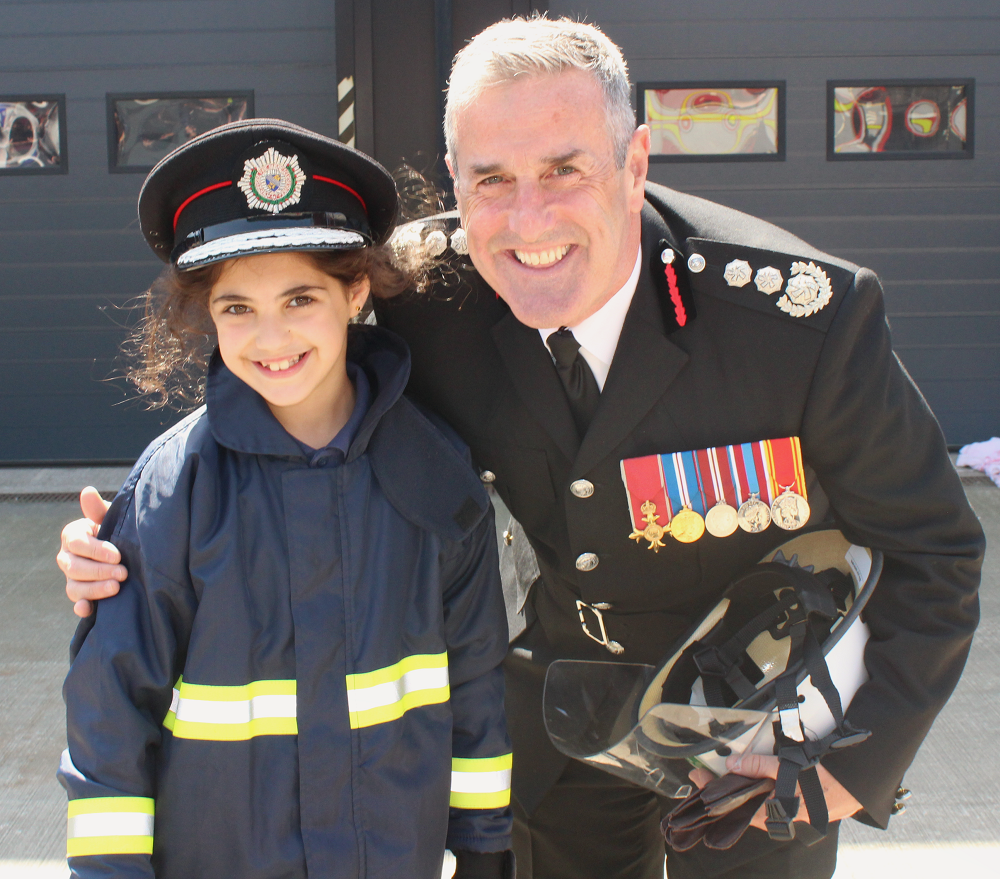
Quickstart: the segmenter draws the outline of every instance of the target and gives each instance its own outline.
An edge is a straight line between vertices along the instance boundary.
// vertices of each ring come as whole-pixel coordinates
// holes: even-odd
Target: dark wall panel
[[[404,3],[393,0],[354,0],[356,6],[360,3],[370,5],[372,52],[372,80],[375,157],[392,170],[405,162],[434,178],[440,166],[441,124],[438,101],[440,84],[436,72],[435,4],[432,0]],[[495,21],[517,14],[526,14],[540,5],[529,0],[451,0],[451,27],[452,41],[447,51],[449,60],[470,38]]]
[[[875,269],[882,279],[897,352],[937,413],[950,443],[959,444],[1000,434],[1000,103],[1000,6],[993,0],[886,0],[875,5],[865,0],[832,0],[821,5],[782,0],[750,5],[713,0],[693,4],[670,0],[577,2],[553,0],[549,10],[595,22],[625,51],[633,82],[776,79],[787,81],[787,149],[785,162],[655,164],[650,175],[656,181],[767,218],[827,251]],[[827,162],[826,157],[826,80],[862,78],[975,78],[975,158],[970,161]]]
[[[256,116],[279,116],[336,137],[337,127],[334,0],[287,0],[279,5],[261,0],[67,0],[63,2],[0,0],[0,93],[66,93],[69,171],[65,176],[0,177],[0,423],[0,462],[133,459],[176,413],[146,412],[120,378],[122,364],[115,353],[137,315],[122,308],[153,281],[161,265],[147,250],[138,231],[135,206],[143,175],[108,174],[105,96],[106,92],[254,90]]]

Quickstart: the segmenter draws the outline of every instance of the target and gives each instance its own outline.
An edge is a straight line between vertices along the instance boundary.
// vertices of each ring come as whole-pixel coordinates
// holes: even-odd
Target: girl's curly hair
[[[142,319],[124,348],[129,360],[127,375],[145,397],[150,408],[170,407],[185,410],[200,405],[204,399],[207,366],[216,344],[215,329],[208,310],[209,294],[228,262],[182,272],[171,265],[164,269],[144,296]],[[411,286],[412,276],[394,263],[392,249],[385,245],[344,252],[302,252],[319,270],[349,286],[367,277],[374,296],[391,297]]]

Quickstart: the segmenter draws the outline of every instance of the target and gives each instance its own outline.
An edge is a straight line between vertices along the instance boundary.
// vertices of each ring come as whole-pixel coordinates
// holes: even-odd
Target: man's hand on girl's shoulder
[[[55,560],[66,579],[66,595],[74,604],[74,614],[85,618],[93,612],[93,602],[117,594],[120,582],[127,578],[127,570],[120,564],[121,556],[114,544],[97,539],[98,530],[111,503],[104,501],[96,489],[88,486],[81,491],[80,502],[84,517],[67,524],[62,531],[60,550]]]

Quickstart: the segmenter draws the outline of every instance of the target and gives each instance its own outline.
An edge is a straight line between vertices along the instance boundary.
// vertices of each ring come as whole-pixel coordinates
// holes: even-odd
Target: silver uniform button
[[[688,269],[693,273],[700,273],[706,268],[706,260],[701,254],[695,253],[690,255],[687,261]]]
[[[571,493],[578,498],[590,498],[594,493],[594,484],[585,479],[579,479],[571,483],[570,488]]]
[[[585,572],[594,570],[599,565],[599,559],[597,554],[590,552],[579,554],[576,560],[575,565],[578,570]]]
[[[480,474],[480,478],[483,483],[489,484],[494,482],[496,478],[496,474],[490,470],[483,470]]]

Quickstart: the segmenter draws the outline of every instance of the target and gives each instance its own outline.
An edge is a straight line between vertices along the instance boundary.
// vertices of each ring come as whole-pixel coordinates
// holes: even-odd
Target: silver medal
[[[773,501],[770,512],[771,518],[777,526],[785,530],[797,530],[803,527],[808,521],[811,511],[808,503],[805,498],[789,489],[787,489]]]
[[[767,504],[760,500],[757,494],[753,493],[748,500],[741,505],[738,511],[738,526],[748,533],[759,533],[767,528],[771,520],[770,510]]]

